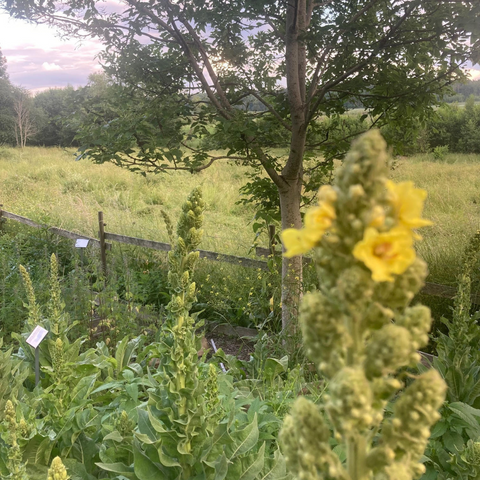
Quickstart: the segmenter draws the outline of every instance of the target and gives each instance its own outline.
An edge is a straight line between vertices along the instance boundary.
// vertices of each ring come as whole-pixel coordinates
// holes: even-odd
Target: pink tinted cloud
[[[88,80],[88,76],[100,68],[96,56],[103,48],[99,40],[87,39],[80,42],[74,39],[66,40],[60,39],[55,30],[45,25],[38,26],[21,20],[11,19],[5,13],[0,13],[0,46],[2,53],[7,59],[7,70],[13,84],[21,86],[35,92],[52,87],[63,87],[69,85],[78,86],[85,85]]]
[[[101,44],[94,42],[89,43],[77,49],[71,44],[62,44],[48,48],[42,48],[29,44],[20,45],[16,48],[8,48],[1,50],[7,59],[8,72],[12,83],[22,86],[32,91],[36,91],[51,87],[63,87],[67,85],[79,86],[86,84],[89,75],[99,69],[98,61],[95,57],[101,49]]]

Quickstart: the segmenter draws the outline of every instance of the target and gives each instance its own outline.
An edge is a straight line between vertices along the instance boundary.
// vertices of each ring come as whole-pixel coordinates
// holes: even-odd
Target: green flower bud
[[[305,294],[300,309],[299,321],[302,331],[305,345],[308,357],[328,376],[332,375],[344,364],[344,352],[351,340],[347,334],[345,326],[340,320],[341,316],[339,312],[334,309],[331,304],[322,293],[317,291]]]
[[[368,379],[387,375],[393,373],[399,368],[411,364],[415,365],[420,359],[412,342],[410,333],[406,328],[393,324],[389,324],[374,332],[368,344],[366,354],[364,365],[365,371]]]
[[[363,319],[363,328],[375,330],[379,329],[385,325],[390,324],[394,317],[394,312],[389,308],[384,307],[384,306],[377,302],[374,302],[370,304],[368,309]]]
[[[47,480],[67,480],[70,478],[67,474],[67,471],[60,457],[56,456],[53,460],[50,468],[48,471]]]
[[[353,311],[358,311],[358,309],[364,309],[364,307],[371,299],[373,292],[374,283],[371,278],[371,274],[364,269],[358,266],[353,266],[342,271],[338,278],[335,291],[338,295],[339,299]]]
[[[330,432],[317,406],[303,397],[299,397],[295,402],[292,408],[291,414],[286,416],[279,438],[289,470],[303,480],[347,480],[348,476],[336,455],[331,451],[328,441],[330,436]]]
[[[370,385],[362,369],[358,367],[346,367],[341,370],[333,379],[330,384],[330,390],[326,406],[327,410],[336,430],[345,438],[350,438],[370,428],[375,421],[377,416],[372,407],[373,396]]]
[[[430,310],[427,306],[420,305],[405,309],[404,315],[400,316],[396,321],[397,325],[403,326],[410,332],[414,348],[417,350],[427,345],[429,340],[428,333],[430,331],[432,320]]]
[[[376,283],[374,296],[377,301],[385,306],[392,308],[399,308],[406,307],[417,293],[419,292],[423,285],[428,272],[426,263],[421,259],[417,257],[415,260],[402,275],[396,275],[393,282],[380,282]]]
[[[369,453],[366,459],[366,463],[367,467],[374,471],[378,470],[387,466],[392,465],[395,459],[395,454],[393,450],[385,446],[373,448]]]
[[[470,439],[462,452],[461,457],[464,461],[473,466],[480,467],[480,442],[476,442]]]

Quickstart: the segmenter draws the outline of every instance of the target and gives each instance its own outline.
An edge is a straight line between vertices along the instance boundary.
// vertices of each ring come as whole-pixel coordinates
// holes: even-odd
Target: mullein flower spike
[[[35,294],[32,282],[30,276],[28,272],[23,265],[20,265],[19,268],[25,288],[27,294],[28,304],[27,306],[28,310],[28,315],[27,322],[30,327],[33,328],[40,324],[41,317],[40,308],[36,301]]]
[[[438,410],[444,399],[446,386],[435,369],[419,376],[400,396],[394,406],[394,416],[384,421],[385,405],[404,385],[397,373],[402,368],[415,365],[419,359],[417,350],[426,344],[431,323],[430,310],[420,305],[409,307],[410,302],[423,285],[427,272],[425,263],[416,256],[413,244],[421,237],[413,230],[432,224],[421,216],[426,192],[415,188],[412,182],[394,183],[387,179],[388,157],[385,142],[378,131],[371,131],[355,142],[333,186],[322,188],[319,193],[319,205],[305,214],[305,226],[302,230],[287,229],[281,235],[289,257],[312,250],[321,281],[319,290],[305,294],[302,302],[299,319],[307,354],[329,381],[329,391],[325,401],[325,409],[335,430],[335,438],[346,445],[347,461],[344,467],[330,447],[329,431],[318,408],[306,399],[300,397],[285,420],[280,437],[290,470],[301,479],[376,480],[411,480],[420,476],[425,469],[420,461],[430,434],[430,428],[439,418]]]

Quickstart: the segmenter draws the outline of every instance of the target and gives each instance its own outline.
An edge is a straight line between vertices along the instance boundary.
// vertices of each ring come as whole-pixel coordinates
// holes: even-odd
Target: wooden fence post
[[[106,225],[103,218],[103,212],[98,212],[99,229],[99,233],[100,249],[102,266],[106,281],[107,275],[107,264],[106,253],[105,230],[104,228]]]
[[[275,256],[276,251],[275,250],[276,243],[275,238],[275,234],[276,228],[275,230],[275,225],[270,225],[268,226],[269,232],[269,248],[271,255]]]

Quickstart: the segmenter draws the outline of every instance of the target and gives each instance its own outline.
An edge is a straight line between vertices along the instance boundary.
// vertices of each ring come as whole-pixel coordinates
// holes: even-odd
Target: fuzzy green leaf
[[[253,421],[243,429],[232,433],[232,438],[234,439],[235,443],[233,452],[230,456],[229,460],[232,461],[236,456],[242,455],[246,453],[250,450],[256,445],[258,441],[259,433],[257,419],[257,414],[255,414]]]

